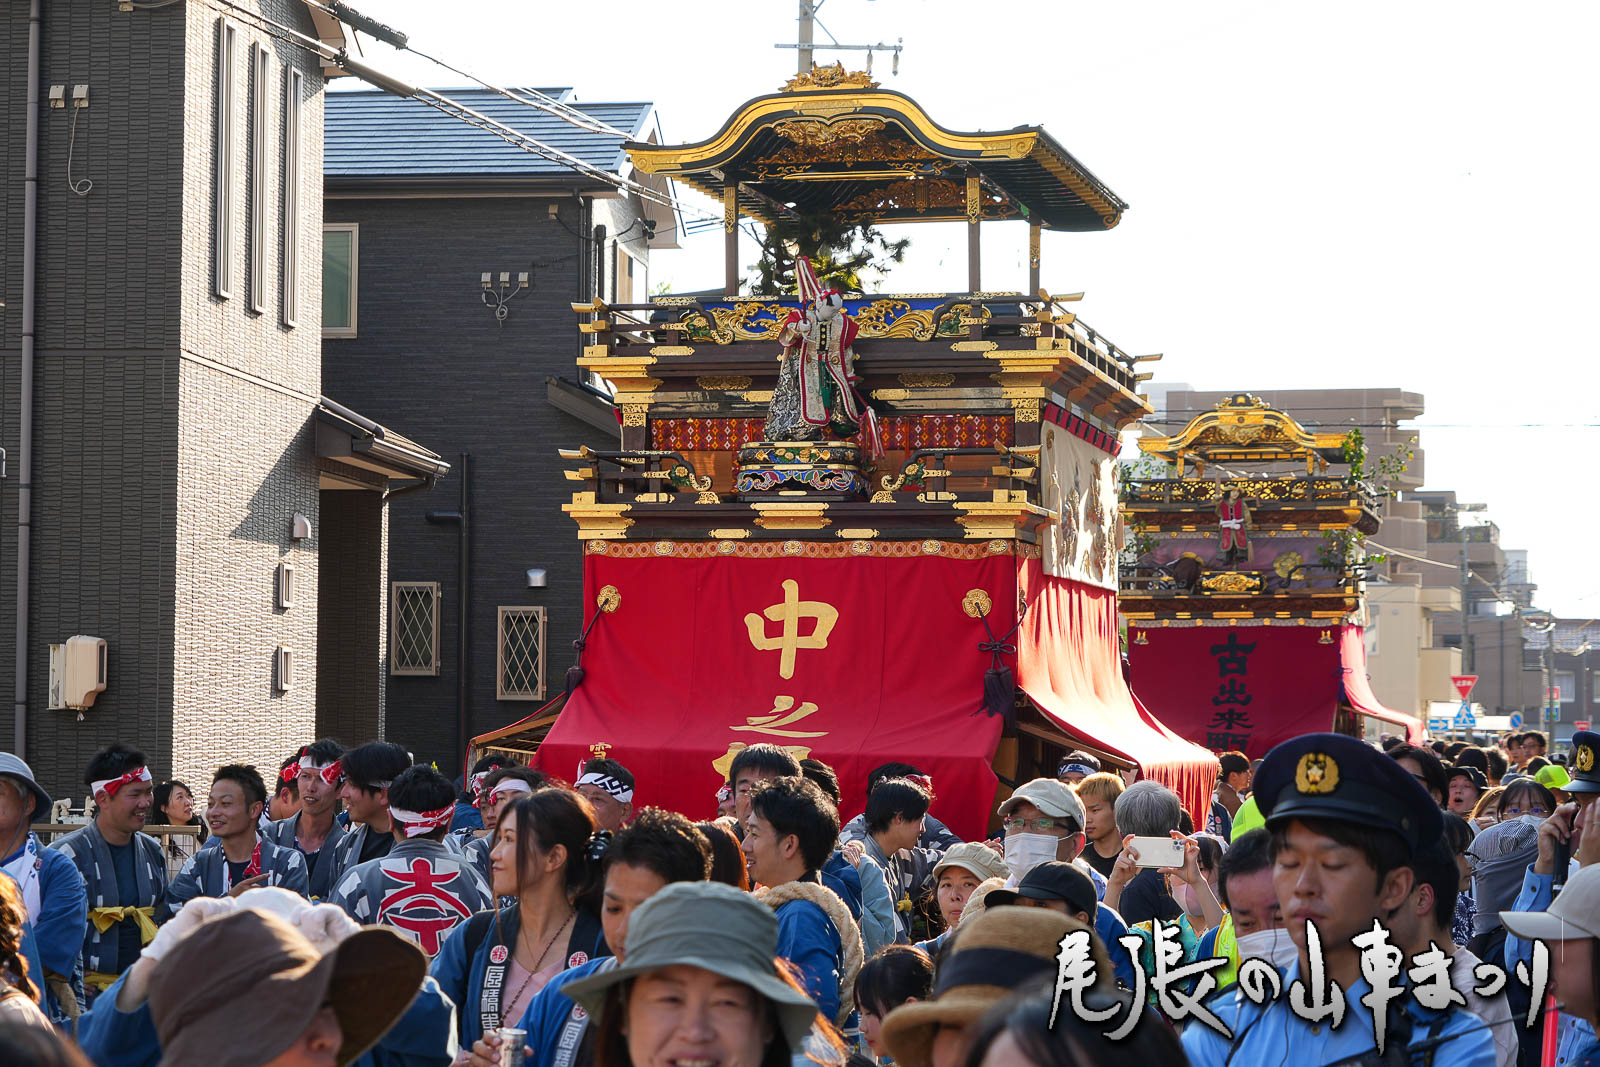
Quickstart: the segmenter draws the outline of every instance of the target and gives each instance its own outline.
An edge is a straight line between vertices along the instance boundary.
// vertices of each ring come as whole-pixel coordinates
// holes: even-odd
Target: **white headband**
[[[401,825],[407,838],[415,837],[425,833],[449,827],[452,820],[454,808],[453,803],[445,807],[427,812],[415,812],[390,806],[389,813],[393,821]]]
[[[633,790],[614,777],[598,772],[590,772],[581,776],[575,784],[579,786],[586,784],[596,786],[610,795],[620,803],[631,803],[634,795]]]
[[[498,798],[503,794],[520,792],[532,794],[533,790],[529,783],[519,778],[506,778],[496,783],[489,793],[489,803],[492,805],[498,802]]]
[[[141,766],[116,777],[91,782],[91,795],[104,791],[112,798],[125,785],[137,782],[147,782],[152,781],[152,777],[146,766]]]

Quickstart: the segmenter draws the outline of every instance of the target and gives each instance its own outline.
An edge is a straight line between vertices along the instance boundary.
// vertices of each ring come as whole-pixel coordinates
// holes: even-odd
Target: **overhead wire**
[[[622,190],[634,193],[644,200],[703,217],[719,218],[711,212],[685,204],[674,197],[591,164],[433,90],[407,85],[376,71],[368,71],[388,81],[380,87],[418,101],[468,124],[500,137],[504,141]],[[225,8],[280,40],[340,65],[368,69],[350,58],[347,53],[230,0],[201,0],[218,12]],[[409,89],[410,93],[398,93],[397,88]]]

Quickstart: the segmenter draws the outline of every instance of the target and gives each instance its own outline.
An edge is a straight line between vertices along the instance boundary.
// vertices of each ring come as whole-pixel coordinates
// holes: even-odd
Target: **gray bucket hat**
[[[0,776],[8,776],[19,780],[30,789],[36,800],[36,806],[31,821],[48,821],[53,801],[48,793],[37,783],[31,770],[26,763],[14,754],[4,752],[0,752]]]
[[[568,984],[562,990],[600,1022],[608,988],[644,973],[675,965],[698,967],[748,986],[775,1005],[789,1049],[800,1052],[820,1012],[813,999],[779,979],[774,965],[779,927],[771,909],[734,887],[713,881],[672,883],[642,903],[629,919],[625,961],[615,968]]]

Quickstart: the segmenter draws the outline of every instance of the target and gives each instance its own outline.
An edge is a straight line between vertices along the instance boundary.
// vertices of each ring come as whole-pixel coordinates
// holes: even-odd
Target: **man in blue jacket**
[[[859,930],[840,898],[822,884],[818,872],[831,856],[839,831],[837,810],[814,783],[800,777],[785,777],[763,784],[750,793],[743,845],[752,882],[765,887],[756,895],[775,912],[779,923],[778,954],[800,969],[805,987],[827,1019],[841,1024],[850,1013],[849,994],[863,958]]]

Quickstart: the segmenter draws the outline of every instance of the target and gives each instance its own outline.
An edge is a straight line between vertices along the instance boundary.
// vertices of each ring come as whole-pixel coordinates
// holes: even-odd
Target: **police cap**
[[[1577,731],[1571,736],[1572,754],[1569,763],[1570,782],[1563,789],[1568,793],[1600,793],[1600,733],[1589,731]]]
[[[1430,794],[1392,758],[1359,740],[1341,734],[1323,733],[1302,735],[1278,745],[1268,753],[1254,779],[1254,791],[1269,829],[1279,828],[1292,819],[1333,819],[1390,831],[1401,837],[1414,854],[1421,843],[1438,838],[1443,832],[1442,814]]]

